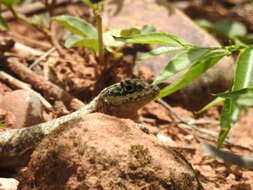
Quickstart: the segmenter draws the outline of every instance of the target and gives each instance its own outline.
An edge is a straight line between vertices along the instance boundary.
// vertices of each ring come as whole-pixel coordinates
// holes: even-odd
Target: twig
[[[36,65],[39,63],[49,55],[55,51],[57,49],[54,47],[52,48],[48,51],[46,52],[34,61],[33,64],[31,64],[29,68],[31,69]]]
[[[177,127],[178,127],[183,130],[190,134],[192,134],[195,138],[200,139],[198,138],[204,139],[209,141],[214,142],[217,140],[215,139],[206,138],[206,137],[194,134],[193,134],[187,129],[193,129],[203,134],[205,134],[209,136],[217,138],[218,136],[218,134],[216,132],[205,129],[198,128],[197,126],[190,124],[186,121],[179,115],[175,113],[172,109],[170,105],[169,105],[164,101],[160,99],[161,100],[156,100],[168,109],[171,113],[173,115],[179,120],[184,123],[177,123]],[[252,152],[253,152],[250,148],[245,147],[241,145],[236,144],[227,139],[226,139],[224,143],[225,146],[231,146],[245,150]]]
[[[23,82],[17,79],[16,79],[5,72],[4,71],[0,71],[0,80],[2,80],[15,86],[19,88],[24,89],[29,91],[39,98],[42,103],[47,109],[51,109],[52,107],[52,105],[46,100],[37,92],[31,89],[29,84]]]
[[[99,63],[102,65],[104,65],[104,50],[103,35],[103,26],[101,13],[100,11],[102,10],[98,10],[94,11],[94,12],[96,20],[96,24],[98,36],[98,40],[99,56]]]
[[[44,52],[36,49],[34,49],[21,43],[17,42],[16,41],[14,48],[17,52],[20,52],[25,55],[30,56],[40,56],[44,54]]]
[[[189,124],[206,124],[219,125],[220,122],[215,120],[210,120],[200,119],[198,120],[192,119],[186,122]]]
[[[55,23],[53,22],[50,23],[51,39],[50,38],[51,42],[53,45],[57,50],[61,57],[65,57],[67,54],[66,52],[60,44],[56,36],[57,36],[56,27]]]
[[[43,3],[39,2],[35,2],[30,4],[20,7],[22,8],[17,8],[17,11],[23,14],[31,14],[36,12],[45,10],[46,8]],[[56,5],[56,6],[60,6],[65,4],[68,3],[76,3],[80,1],[78,0],[71,0],[73,1],[67,0],[57,0]],[[14,17],[10,11],[7,11],[2,14],[2,15],[4,19],[8,21],[9,20],[13,19]]]
[[[176,113],[172,110],[171,106],[164,101],[160,99],[161,100],[157,100],[158,102],[164,106],[170,111],[172,115],[184,124],[185,125],[180,125],[183,126],[187,126],[199,132],[209,135],[213,137],[218,137],[218,133],[214,131],[212,131],[205,129],[198,128],[196,125],[192,124],[193,123],[192,120],[188,121],[186,120],[182,117]]]
[[[13,31],[8,31],[8,36],[9,34],[12,38],[13,37],[19,41],[21,41],[21,42],[26,44],[26,45],[34,47],[34,46],[39,47],[42,49],[48,49],[53,47],[48,43],[45,41],[40,41],[30,38],[27,37],[23,35],[21,35]]]
[[[16,10],[13,6],[8,6],[9,10],[10,10],[14,17],[33,27],[38,31],[42,33],[49,39],[51,38],[51,35],[50,30],[49,32],[46,28],[38,26],[38,25],[34,23],[30,20],[25,15],[21,14],[17,11]]]
[[[0,35],[0,54],[4,53],[5,52],[9,51],[14,47],[15,43],[16,42],[12,39],[7,37],[1,37]]]
[[[46,80],[41,76],[35,73],[19,62],[17,58],[8,58],[3,66],[7,68],[16,74],[23,80],[29,83],[35,88],[47,94],[47,95],[59,100],[63,101],[67,108],[76,110],[79,109],[84,106],[83,102],[73,97],[68,93],[56,85]]]

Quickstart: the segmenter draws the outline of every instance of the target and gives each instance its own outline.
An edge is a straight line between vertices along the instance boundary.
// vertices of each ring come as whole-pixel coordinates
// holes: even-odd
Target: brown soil
[[[214,144],[214,140],[208,135],[202,138],[193,135],[196,131],[192,130],[187,131],[178,127],[178,120],[171,116],[170,112],[160,104],[152,102],[140,111],[140,116],[144,117],[142,124],[154,127],[158,129],[160,134],[169,137],[168,144],[183,154],[197,172],[200,180],[205,189],[210,190],[248,190],[253,189],[253,174],[251,170],[237,167],[237,166],[226,164],[220,160],[217,160],[205,154],[200,148],[201,143],[210,143]],[[50,67],[55,75],[53,81],[74,96],[86,102],[90,101],[98,92],[102,88],[119,80],[126,77],[134,77],[133,73],[129,73],[129,69],[132,68],[132,62],[126,59],[120,61],[116,66],[108,65],[101,76],[102,70],[93,56],[89,51],[76,48],[75,52],[67,50],[64,60],[61,56],[51,56],[54,58],[50,62]],[[234,153],[247,155],[253,157],[253,137],[252,139],[253,131],[252,125],[253,121],[253,111],[250,109],[243,113],[239,122],[230,131],[229,138],[234,145],[224,147]],[[39,33],[27,26],[14,21],[10,22],[10,32],[2,33],[2,35],[8,36],[12,36],[15,41],[23,43],[36,49],[45,50],[50,43]],[[174,107],[172,110],[185,119],[193,119],[198,120],[202,119],[215,120],[219,120],[221,105],[211,109],[205,113],[197,116],[190,112],[180,107]],[[67,174],[60,165],[56,173],[50,173],[51,169],[56,165],[48,166],[48,179],[40,179],[47,183],[51,183],[51,180],[58,177],[64,180]],[[0,81],[0,93],[3,95],[15,89],[13,86]],[[22,57],[19,52],[11,51],[5,55],[16,55],[22,58],[26,65],[37,59],[34,57]],[[197,125],[198,127],[216,131],[219,131],[219,126],[211,123]],[[101,169],[88,180],[95,187],[100,175],[105,175],[100,173]],[[62,109],[47,111],[52,116],[51,119],[65,113]],[[113,159],[105,159],[104,154],[98,159],[105,160],[105,165],[99,167],[112,166]],[[60,101],[48,96],[45,92],[41,92],[54,106]],[[41,65],[37,65],[33,70],[42,76],[43,71]],[[152,80],[150,73],[143,70],[141,74],[147,79]],[[88,163],[88,158],[84,161],[90,171],[95,164]],[[112,183],[106,182],[107,185],[115,185],[115,176],[109,176]],[[98,153],[89,148],[85,154],[90,153],[91,156]],[[76,158],[81,155],[71,155],[71,152],[66,158],[67,161],[71,157]],[[83,176],[82,166],[81,170],[77,172],[81,180]],[[37,171],[33,161],[35,173],[38,175],[45,171]],[[159,179],[167,178],[160,173],[153,176],[158,175]],[[248,26],[253,17],[252,16],[245,21]],[[61,11],[66,12],[71,9],[60,8]],[[77,10],[80,5],[70,6]],[[118,63],[118,58],[116,58],[111,63]],[[150,170],[154,171],[154,168],[145,168],[145,171]],[[68,168],[67,172],[73,172],[73,168]],[[70,143],[65,139],[61,139],[66,144]],[[216,11],[221,10],[213,8],[208,10]],[[252,22],[249,28],[252,32]],[[134,181],[131,185],[136,188]],[[202,11],[205,8],[198,7]],[[9,72],[6,68],[3,71]],[[44,62],[48,63],[48,58]],[[201,11],[197,14],[202,15]],[[105,174],[109,175],[108,170]],[[231,10],[222,7],[228,11]],[[44,165],[48,165],[45,161]],[[217,15],[213,12],[212,15]]]

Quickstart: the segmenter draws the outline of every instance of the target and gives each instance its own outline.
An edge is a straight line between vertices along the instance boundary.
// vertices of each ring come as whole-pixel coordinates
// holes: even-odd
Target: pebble
[[[6,117],[7,119],[6,123],[13,123],[12,127],[15,128],[22,128],[28,126],[29,126],[40,123],[44,121],[42,114],[42,110],[43,108],[41,102],[38,97],[33,94],[32,92],[25,90],[16,90],[12,92],[7,94],[1,98],[0,105],[0,109],[4,110],[5,111],[13,117]],[[8,118],[11,118],[11,121],[8,121]]]

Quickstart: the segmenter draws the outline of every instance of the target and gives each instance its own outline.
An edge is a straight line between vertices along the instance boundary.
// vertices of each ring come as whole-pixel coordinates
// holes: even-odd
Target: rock
[[[0,130],[6,130],[8,128],[13,128],[15,122],[15,118],[14,114],[5,110],[1,109],[0,110],[0,120],[1,124],[5,125],[2,127],[0,127]]]
[[[168,33],[178,35],[187,41],[199,46],[203,46],[214,47],[219,46],[219,43],[209,34],[200,28],[181,11],[171,6],[164,0],[144,0],[140,1],[132,0],[117,1],[111,0],[106,4],[105,9],[106,26],[109,28],[120,28],[141,27],[146,24],[154,24],[158,30]],[[232,61],[233,60],[227,57],[223,59],[215,66],[199,78],[181,90],[173,94],[166,98],[171,105],[180,105],[192,110],[197,110],[214,98],[211,94],[224,91],[228,89],[232,81],[234,68]],[[171,53],[169,54],[163,55],[141,62],[137,62],[136,70],[140,72],[142,71],[143,66],[147,66],[154,76],[158,76],[161,70],[176,53]],[[171,83],[178,79],[183,73],[179,74],[167,82]]]
[[[1,93],[0,96],[0,104],[2,100],[3,99],[3,95]]]
[[[10,178],[0,178],[0,190],[16,190],[19,183],[16,179]]]
[[[13,121],[13,128],[20,128],[24,127],[29,126],[43,122],[42,109],[42,105],[38,97],[33,95],[31,92],[24,90],[17,90],[8,94],[3,97],[1,102],[0,103],[0,109],[2,109],[12,113],[14,116],[12,123]]]
[[[199,190],[202,188],[191,166],[182,156],[159,143],[155,137],[147,135],[137,128],[135,123],[128,119],[118,119],[114,117],[99,113],[93,113],[71,121],[66,123],[55,131],[41,142],[32,154],[31,159],[26,170],[21,174],[19,190],[32,190],[47,189],[54,190],[95,189],[102,189],[106,190],[117,189],[127,189],[131,190],[152,189]]]

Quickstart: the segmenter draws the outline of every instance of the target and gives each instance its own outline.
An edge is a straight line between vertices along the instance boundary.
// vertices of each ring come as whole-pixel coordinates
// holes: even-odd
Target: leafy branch
[[[203,111],[212,106],[218,104],[216,103],[225,102],[222,110],[220,124],[221,128],[217,142],[217,146],[220,147],[223,143],[233,125],[235,124],[239,117],[242,109],[246,107],[252,107],[253,103],[252,99],[253,95],[253,46],[247,44],[237,43],[230,45],[211,48],[207,47],[199,47],[188,43],[179,37],[163,33],[150,33],[146,35],[141,34],[128,37],[118,37],[114,39],[127,43],[152,44],[161,44],[162,46],[147,53],[138,59],[143,60],[159,55],[176,51],[182,52],[171,59],[154,81],[153,84],[157,85],[168,80],[171,77],[184,70],[188,71],[180,78],[172,84],[161,89],[160,93],[155,99],[159,99],[169,95],[181,89],[190,83],[216,64],[225,56],[229,56],[235,52],[240,52],[236,62],[236,67],[233,84],[232,84],[231,89],[224,93],[217,94],[217,98],[200,111]]]

